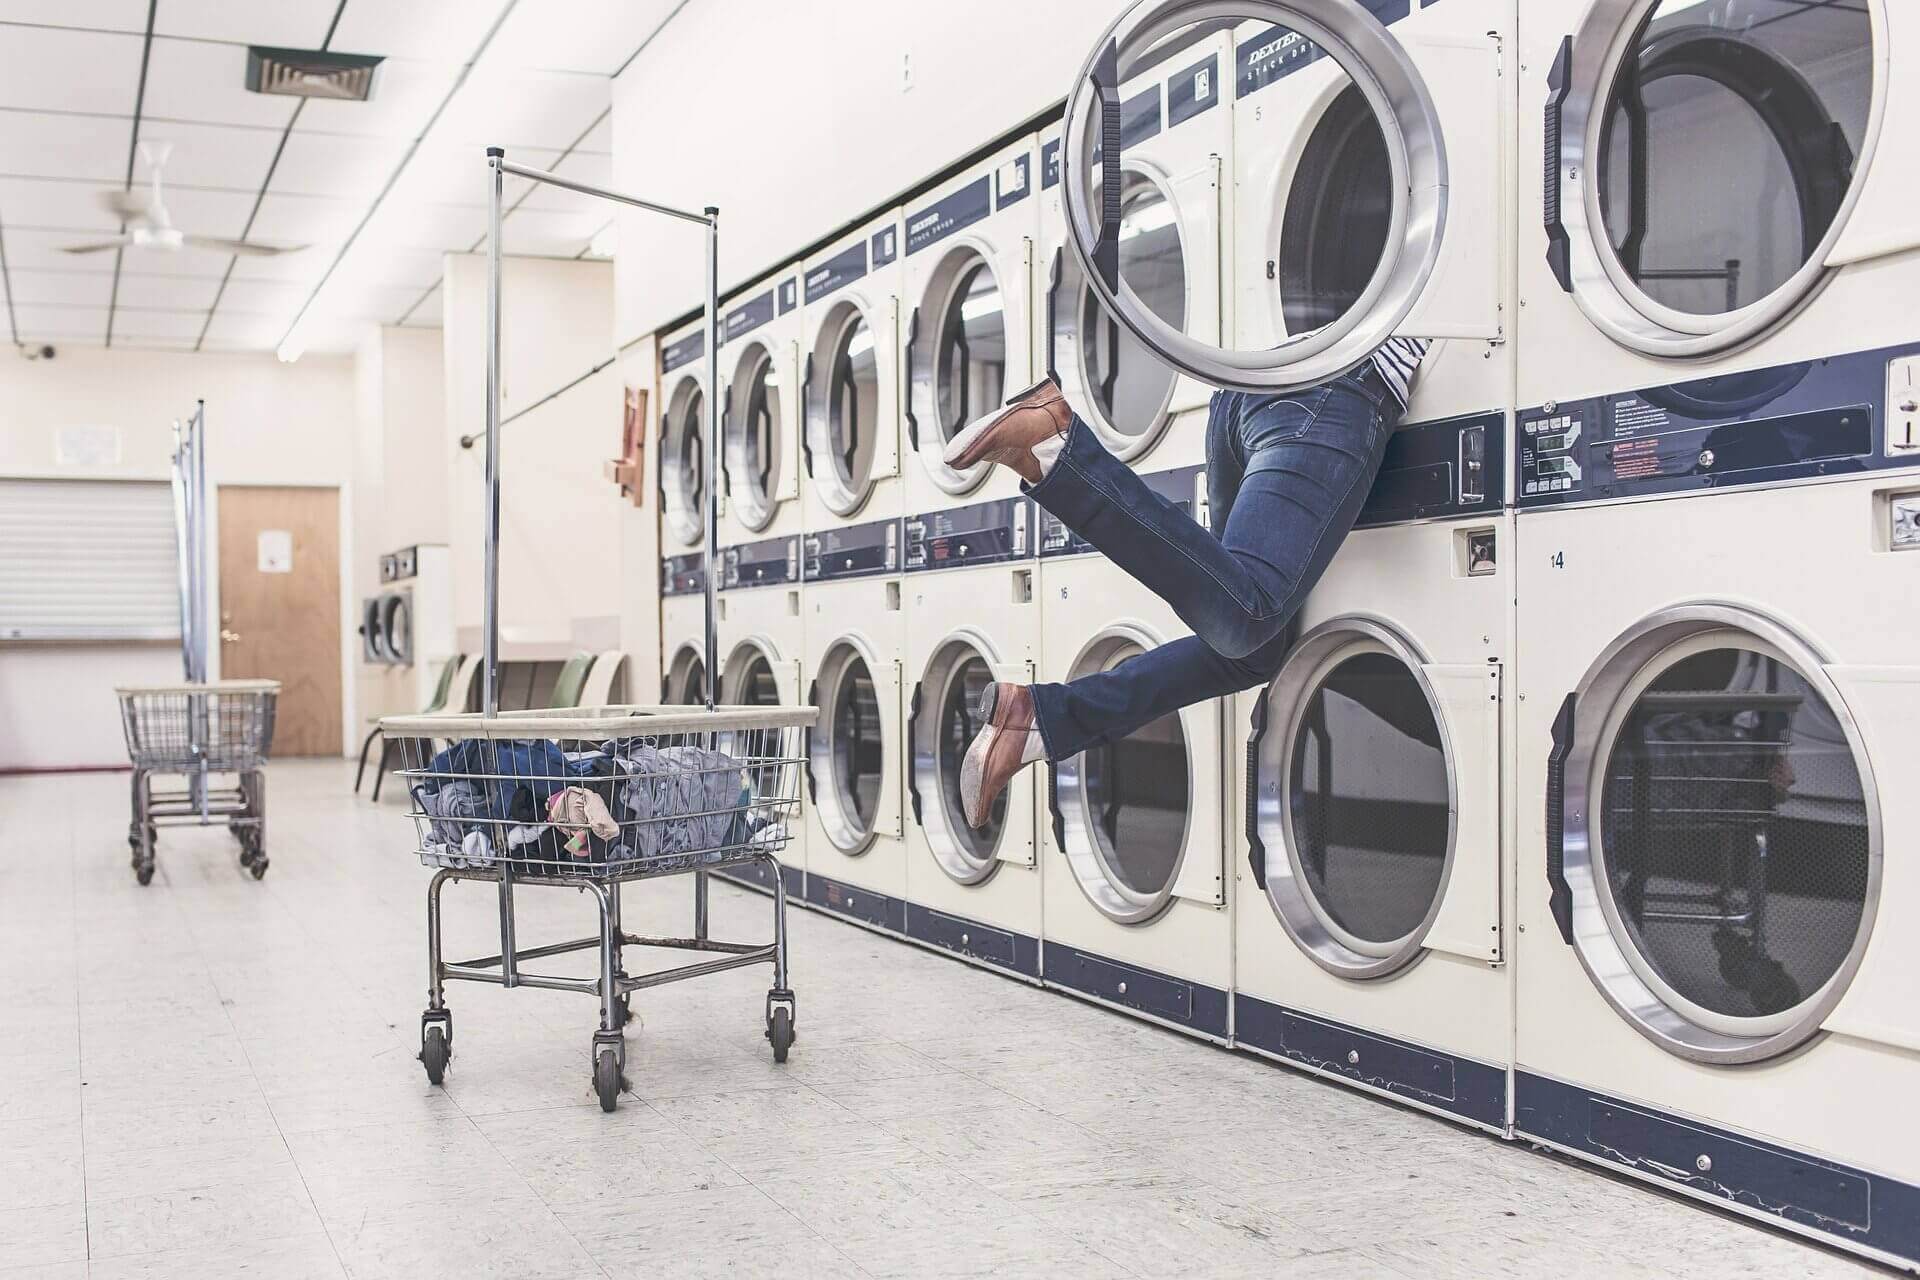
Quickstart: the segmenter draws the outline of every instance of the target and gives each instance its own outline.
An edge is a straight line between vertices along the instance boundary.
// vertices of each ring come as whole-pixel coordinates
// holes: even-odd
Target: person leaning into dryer
[[[1290,642],[1290,622],[1359,516],[1429,343],[1396,337],[1351,372],[1309,391],[1285,395],[1216,391],[1209,405],[1206,448],[1211,532],[1157,493],[1104,448],[1048,378],[955,436],[944,456],[957,471],[988,461],[1017,471],[1025,493],[1169,605],[1195,634],[1064,684],[992,684],[982,691],[976,713],[983,724],[964,758],[960,783],[966,821],[976,828],[986,825],[994,802],[1015,773],[1034,761],[1063,759],[1116,739],[1180,708],[1263,684],[1278,671]]]

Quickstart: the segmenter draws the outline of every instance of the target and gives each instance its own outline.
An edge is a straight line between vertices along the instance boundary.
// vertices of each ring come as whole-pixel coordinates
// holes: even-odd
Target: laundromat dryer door
[[[1068,246],[1102,306],[1145,347],[1202,383],[1257,392],[1284,392],[1316,385],[1357,366],[1390,337],[1500,339],[1503,230],[1510,226],[1503,202],[1502,55],[1513,7],[1504,0],[1463,0],[1415,14],[1410,0],[1139,0],[1101,37],[1071,89],[1060,161]],[[1141,294],[1125,269],[1126,183],[1116,139],[1125,129],[1123,88],[1157,58],[1223,30],[1232,36],[1234,102],[1227,271],[1233,323],[1217,341],[1170,323]]]

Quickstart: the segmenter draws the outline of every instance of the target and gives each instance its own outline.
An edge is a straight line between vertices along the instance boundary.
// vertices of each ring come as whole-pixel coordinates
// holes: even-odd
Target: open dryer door
[[[1494,336],[1498,331],[1498,93],[1486,84],[1498,74],[1498,45],[1453,39],[1422,46],[1403,42],[1385,25],[1411,12],[1404,0],[1141,0],[1104,32],[1073,86],[1065,117],[1060,173],[1068,246],[1101,306],[1141,344],[1169,365],[1208,385],[1277,393],[1316,385],[1356,367],[1391,336]],[[1128,259],[1126,240],[1139,229],[1129,217],[1124,88],[1159,61],[1174,65],[1185,48],[1225,31],[1234,44],[1236,93],[1230,161],[1235,204],[1233,256],[1234,332],[1214,337],[1169,319]],[[1451,217],[1448,138],[1415,50],[1432,59],[1434,76],[1472,81],[1448,91],[1472,98],[1449,107],[1468,135],[1469,175],[1489,208],[1469,226],[1487,241],[1483,252],[1461,253],[1459,292],[1440,299],[1436,270]],[[1424,334],[1407,324],[1434,286]]]

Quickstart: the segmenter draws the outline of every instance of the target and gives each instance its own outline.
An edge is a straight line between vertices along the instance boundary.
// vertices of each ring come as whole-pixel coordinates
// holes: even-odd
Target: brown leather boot
[[[1010,399],[1003,411],[984,417],[963,429],[949,443],[943,456],[947,466],[963,471],[985,461],[1012,468],[1029,484],[1038,484],[1046,470],[1034,453],[1035,445],[1064,440],[1072,420],[1072,412],[1056,384],[1049,378]]]
[[[986,826],[994,804],[1012,777],[1040,755],[1033,702],[1029,686],[999,682],[982,690],[976,713],[987,722],[974,739],[961,765],[960,790],[967,825],[977,830]]]

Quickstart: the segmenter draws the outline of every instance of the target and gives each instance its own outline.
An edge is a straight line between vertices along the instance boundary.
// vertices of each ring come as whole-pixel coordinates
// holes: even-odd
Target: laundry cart
[[[452,1049],[452,1019],[443,994],[448,980],[582,992],[597,997],[601,1014],[592,1049],[594,1087],[603,1109],[613,1111],[625,1082],[623,1029],[634,990],[768,962],[774,972],[765,1007],[765,1033],[776,1062],[784,1062],[795,1037],[796,1000],[787,980],[785,892],[778,859],[797,817],[803,737],[816,718],[813,708],[610,707],[575,712],[545,711],[401,717],[382,722],[390,741],[402,742],[420,860],[437,869],[428,894],[429,1004],[422,1016],[421,1060],[431,1083],[441,1084]],[[724,942],[708,936],[707,873],[763,863],[774,892],[774,938],[769,944]],[[500,949],[497,955],[456,963],[442,959],[440,897],[446,882],[481,880],[499,886]],[[599,928],[595,936],[521,949],[516,938],[513,890],[530,885],[582,889],[596,900]],[[683,874],[696,876],[693,936],[680,938],[636,935],[621,925],[621,887],[629,881]],[[635,976],[624,967],[627,946],[707,952],[708,959]],[[599,958],[594,977],[571,977],[523,971],[522,963],[591,949]]]
[[[209,825],[223,818],[241,846],[240,862],[258,880],[266,874],[264,768],[272,740],[280,683],[266,680],[234,680],[215,682],[117,688],[125,737],[133,768],[131,786],[132,816],[128,833],[132,864],[140,885],[147,885],[153,876],[158,825]],[[154,788],[155,775],[178,775],[185,781],[182,789],[163,791]]]

